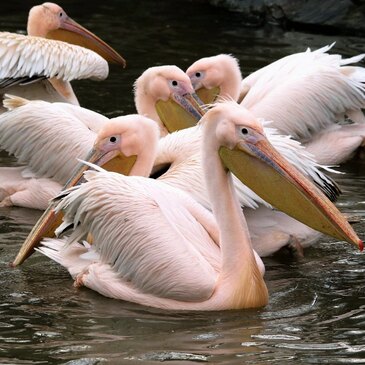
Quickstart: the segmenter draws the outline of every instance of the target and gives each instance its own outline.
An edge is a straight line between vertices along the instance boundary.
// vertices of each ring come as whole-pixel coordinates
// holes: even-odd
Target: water
[[[13,259],[32,226],[40,215],[38,211],[16,208],[9,209],[1,208],[0,214],[0,364],[59,364],[88,365],[106,362],[112,364],[151,364],[163,361],[168,364],[187,364],[203,362],[225,364],[365,364],[365,289],[363,255],[347,244],[325,237],[315,246],[306,251],[305,258],[297,260],[286,255],[265,259],[267,272],[266,279],[270,293],[270,303],[266,308],[258,310],[200,313],[168,312],[105,298],[87,289],[74,289],[69,275],[56,264],[35,253],[21,268],[12,269],[7,265]],[[71,16],[109,42],[125,56],[129,66],[124,70],[112,66],[109,79],[101,83],[85,81],[75,83],[74,87],[82,105],[112,116],[134,112],[132,90],[133,82],[148,66],[164,64],[176,64],[184,69],[198,58],[225,52],[234,54],[240,61],[241,67],[246,74],[278,58],[304,49],[309,46],[314,49],[336,41],[335,51],[351,56],[365,51],[365,46],[361,38],[309,34],[292,31],[283,31],[273,25],[260,29],[245,27],[239,15],[210,7],[202,3],[185,1],[168,1],[146,2],[113,0],[107,2],[65,1],[61,4]],[[354,226],[362,238],[365,234],[365,189],[365,163],[357,160],[342,167],[345,175],[336,176],[344,192],[338,204],[342,211],[358,216],[361,220]],[[13,1],[1,5],[0,22],[2,29],[13,31],[24,30],[28,10],[33,1]],[[14,164],[14,160],[0,153],[0,165]]]

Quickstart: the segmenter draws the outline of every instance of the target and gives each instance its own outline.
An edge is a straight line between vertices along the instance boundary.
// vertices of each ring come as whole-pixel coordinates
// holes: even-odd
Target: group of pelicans
[[[0,85],[3,101],[0,119],[0,148],[17,157],[18,167],[0,167],[0,206],[19,206],[45,210],[18,253],[12,265],[20,265],[35,249],[64,266],[75,280],[74,285],[88,287],[106,296],[160,308],[190,310],[217,310],[259,307],[268,303],[262,258],[286,246],[299,253],[324,233],[363,248],[362,242],[333,203],[340,192],[335,182],[325,174],[330,165],[337,165],[353,157],[365,143],[364,95],[365,69],[352,65],[363,59],[364,55],[344,59],[339,55],[329,53],[331,46],[287,56],[243,78],[236,58],[223,54],[198,60],[184,72],[176,66],[150,67],[136,80],[134,92],[137,113],[110,119],[80,106],[69,81],[84,78],[102,79],[108,76],[108,61],[125,66],[125,60],[103,41],[71,19],[62,8],[52,2],[31,8],[28,20],[27,35],[0,32]]]

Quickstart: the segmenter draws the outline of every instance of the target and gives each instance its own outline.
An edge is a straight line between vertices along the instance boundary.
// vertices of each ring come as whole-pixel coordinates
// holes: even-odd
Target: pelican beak
[[[119,149],[112,150],[106,153],[102,151],[96,147],[93,147],[87,156],[84,161],[97,165],[108,171],[115,172],[125,175],[129,175],[130,172],[136,161],[137,157],[136,155],[127,156],[122,153]],[[82,180],[83,172],[89,168],[85,163],[81,162],[76,169],[73,175],[64,189],[74,186]]]
[[[311,182],[294,167],[287,162],[274,148],[263,134],[255,131],[256,135],[250,140],[241,141],[232,149],[221,147],[219,151],[220,156],[225,166],[245,184],[273,206],[312,228],[335,238],[346,241],[355,245],[362,251],[364,245],[348,222],[331,201]]]
[[[52,200],[47,209],[40,218],[31,231],[19,251],[15,259],[12,264],[13,267],[20,265],[34,252],[34,248],[38,247],[41,240],[45,237],[54,237],[54,233],[56,229],[62,222],[63,214],[60,212],[56,213],[54,209],[55,204]],[[136,160],[137,156],[133,155],[128,157],[123,154],[118,150],[114,150],[104,153],[96,148],[92,148],[88,155],[84,160],[102,167],[106,170],[121,173],[127,175],[129,174]],[[84,172],[90,167],[81,161],[76,168],[72,176],[63,188],[65,190],[82,182]]]
[[[198,89],[197,88],[196,93],[200,99],[204,104],[212,104],[217,101],[217,99],[220,94],[220,87],[214,87],[210,89],[204,88],[206,87],[202,87]]]
[[[111,63],[120,64],[123,68],[126,66],[126,62],[124,58],[111,47],[98,37],[94,34],[79,24],[69,17],[67,17],[61,24],[60,28],[51,31],[47,33],[47,38],[51,39],[58,40],[77,45],[93,50],[106,60]]]
[[[162,122],[170,133],[179,130],[195,126],[205,112],[202,107],[203,103],[195,93],[187,93],[182,96],[174,93],[167,101],[162,100],[158,100],[155,105],[158,114]]]

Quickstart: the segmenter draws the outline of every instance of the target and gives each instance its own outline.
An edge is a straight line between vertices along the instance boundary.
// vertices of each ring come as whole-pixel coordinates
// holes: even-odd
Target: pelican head
[[[225,54],[219,54],[221,55],[203,58],[192,64],[186,71],[197,94],[204,103],[209,104],[215,101],[218,96],[225,98],[231,98],[234,100],[238,100],[242,78],[238,62],[233,56]]]
[[[179,129],[183,129],[195,125],[203,113],[200,109],[199,101],[197,99],[189,78],[182,70],[175,66],[156,66],[148,69],[135,81],[135,103],[138,113],[149,117],[157,121],[160,125],[162,135],[167,135],[167,130],[171,132]]]
[[[329,235],[356,245],[362,251],[363,243],[343,216],[329,199],[311,182],[293,166],[288,163],[275,149],[266,138],[261,125],[251,113],[234,102],[219,103],[204,115],[201,121],[203,128],[208,128],[207,133],[203,133],[204,137],[204,143],[219,143],[213,147],[217,150],[224,166],[239,178],[242,182],[275,207],[312,228]],[[211,138],[213,132],[216,138]]]
[[[153,120],[137,114],[130,115],[114,118],[104,125],[97,135],[94,145],[86,159],[87,161],[98,165],[109,171],[113,171],[127,175],[149,176],[153,166],[154,160],[154,156],[156,155],[159,136],[158,124]],[[80,172],[83,170],[81,163]],[[138,164],[136,162],[138,156]]]
[[[118,64],[125,67],[126,63],[122,56],[120,55],[112,48],[94,34],[70,18],[60,6],[54,3],[46,2],[41,5],[35,6],[31,8],[28,18],[27,31],[29,35],[58,40],[77,45],[93,50],[109,62]]]
[[[155,121],[143,116],[137,114],[114,118],[107,122],[99,132],[93,146],[84,161],[96,164],[107,170],[130,175],[148,176],[152,168],[156,153],[159,136],[158,126]],[[55,230],[62,221],[62,214],[54,212],[54,206],[52,202],[33,228],[19,251],[17,256],[12,264],[14,266],[20,265],[25,259],[31,255],[43,237],[53,237]],[[80,162],[76,168],[73,175],[63,188],[66,189],[76,185],[82,180],[83,173],[88,167],[84,162]]]

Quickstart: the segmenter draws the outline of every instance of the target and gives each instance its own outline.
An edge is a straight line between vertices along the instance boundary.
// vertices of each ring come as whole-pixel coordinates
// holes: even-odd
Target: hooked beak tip
[[[364,248],[364,244],[362,240],[359,240],[358,245],[360,252],[362,252]]]

